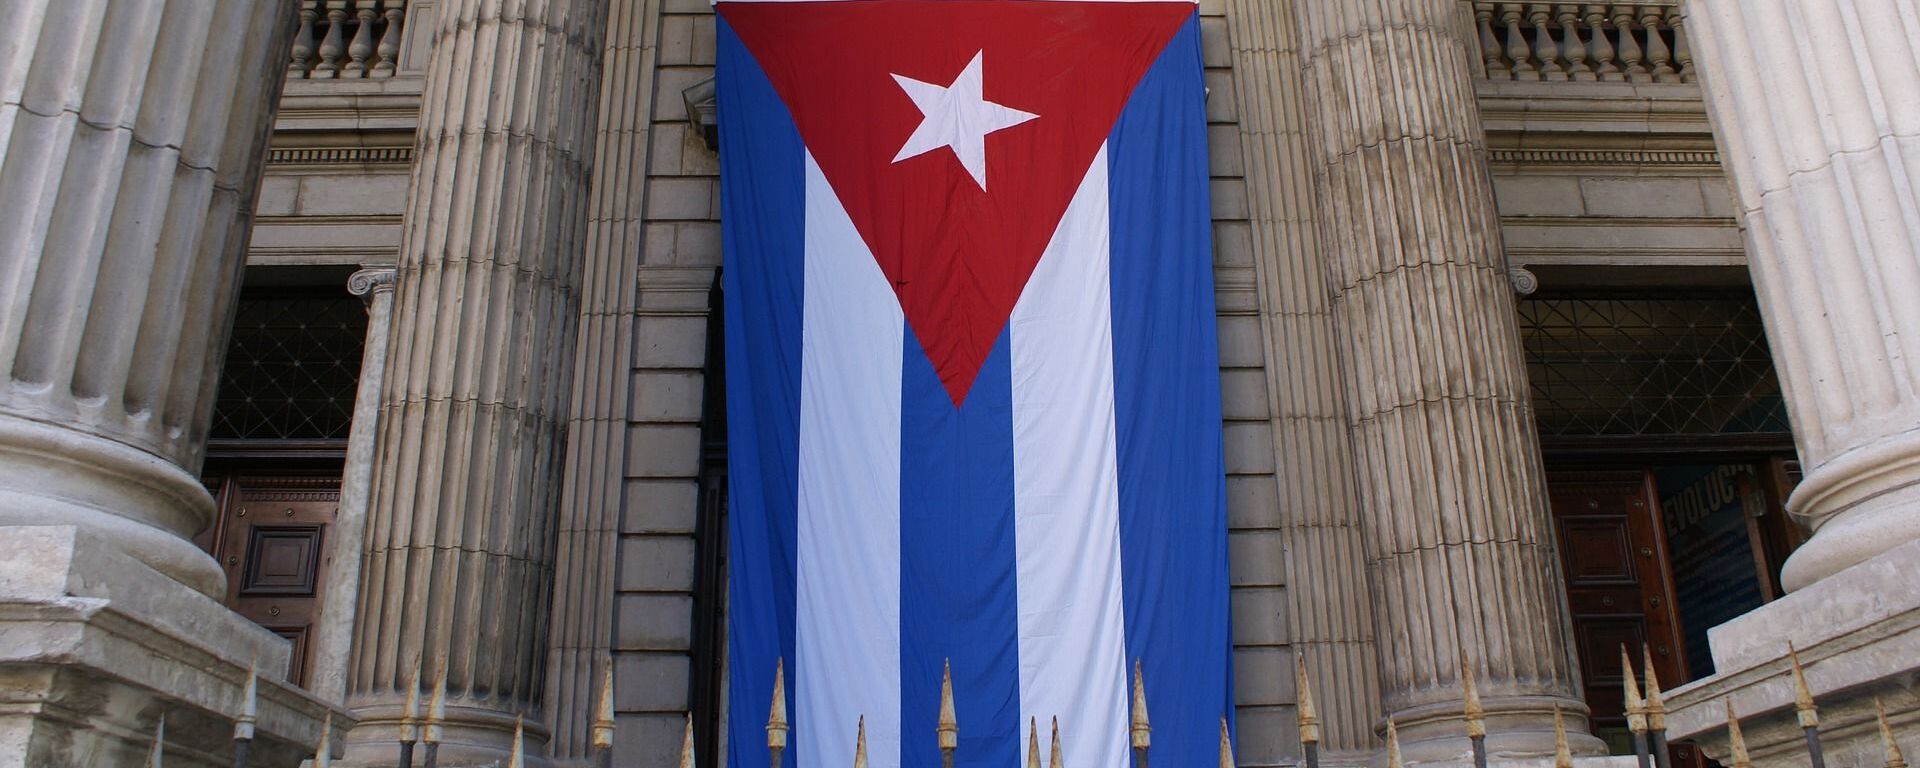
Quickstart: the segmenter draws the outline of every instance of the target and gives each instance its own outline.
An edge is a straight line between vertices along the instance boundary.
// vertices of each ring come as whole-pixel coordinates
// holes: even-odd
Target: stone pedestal
[[[290,653],[286,641],[123,553],[120,548],[77,526],[0,526],[0,626],[0,768],[145,768],[157,721],[166,717],[166,766],[229,768],[234,716],[240,713],[250,663],[259,663],[258,714],[251,764],[260,768],[293,768],[310,755],[328,707],[283,679]],[[342,729],[352,721],[345,710],[333,710],[334,725]]]
[[[558,516],[594,142],[606,0],[501,3],[497,0],[447,0],[438,6],[401,247],[379,421],[365,559],[347,697],[362,722],[349,736],[348,755],[358,764],[390,764],[408,686],[416,677],[424,688],[445,674],[448,716],[439,765],[451,767],[501,764],[513,737],[516,716],[525,716],[528,755],[543,755],[548,738],[543,704]]]
[[[1879,766],[1886,762],[1875,720],[1874,699],[1880,698],[1907,755],[1920,754],[1920,575],[1920,540],[1899,546],[1708,631],[1716,675],[1674,690],[1668,698],[1670,737],[1699,743],[1709,755],[1724,762],[1728,757],[1724,702],[1732,703],[1756,766],[1806,766],[1810,764],[1793,705],[1794,693],[1787,650],[1789,642],[1797,649],[1810,689],[1819,708],[1821,738],[1828,766]]]
[[[1605,751],[1588,730],[1552,528],[1490,177],[1459,3],[1449,0],[1343,0],[1288,3],[1297,25],[1311,125],[1321,247],[1340,353],[1348,427],[1357,475],[1383,705],[1396,722],[1409,763],[1457,759],[1470,752],[1463,719],[1462,659],[1473,668],[1487,713],[1488,751],[1499,757],[1551,756],[1553,708],[1564,710],[1576,755]]]

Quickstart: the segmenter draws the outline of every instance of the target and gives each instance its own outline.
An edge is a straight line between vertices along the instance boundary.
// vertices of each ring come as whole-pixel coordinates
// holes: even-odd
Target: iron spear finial
[[[1643,656],[1646,692],[1644,703],[1648,726],[1652,731],[1661,732],[1665,730],[1664,716],[1666,712],[1663,697],[1654,664],[1653,655],[1647,645],[1643,644]]]
[[[690,711],[686,719],[680,760],[679,764],[680,768],[696,768],[694,745],[693,717]]]
[[[1554,707],[1555,768],[1573,768],[1573,763],[1564,723],[1561,707],[1557,703]]]
[[[1875,697],[1875,701],[1877,720],[1886,755],[1885,768],[1907,768],[1902,752],[1897,741],[1894,736],[1885,713],[1884,706],[1879,697]]]
[[[1630,731],[1635,734],[1645,734],[1648,729],[1646,703],[1640,693],[1633,664],[1625,643],[1620,645],[1625,705]]]
[[[1817,728],[1819,724],[1817,708],[1805,677],[1803,668],[1793,645],[1790,641],[1788,644],[1792,678],[1795,686],[1795,708],[1801,728]]]
[[[1728,732],[1730,755],[1730,763],[1729,768],[1751,768],[1750,757],[1737,719],[1734,712],[1730,699],[1723,701],[1725,707]]]
[[[1064,764],[1058,718],[1054,715],[1051,726],[1051,739],[1048,768],[1064,768]]]
[[[1473,739],[1483,739],[1486,734],[1483,709],[1477,689],[1473,668],[1463,649],[1459,657],[1462,684],[1464,688],[1464,703],[1463,712],[1468,738]]]
[[[1222,715],[1219,724],[1220,741],[1219,748],[1219,768],[1236,768],[1226,716]]]
[[[447,676],[446,665],[442,663],[428,706],[428,712],[422,740],[429,745],[437,745],[443,737],[444,722],[446,715],[446,692]]]
[[[857,728],[856,747],[853,762],[853,768],[868,768],[867,744],[864,726],[864,714],[859,717]]]
[[[1029,741],[1026,764],[1028,768],[1041,768],[1037,736],[1037,720],[1030,715]]]
[[[769,716],[766,727],[767,737],[767,745],[773,756],[774,764],[777,768],[780,754],[787,747],[789,727],[787,715],[786,698],[784,679],[784,659],[779,657],[776,661],[776,671],[773,686]]]
[[[1400,746],[1397,736],[1397,728],[1393,719],[1390,716],[1387,722],[1386,737],[1387,760],[1388,768],[1404,768],[1400,751]]]
[[[1151,731],[1144,684],[1141,661],[1136,659],[1133,671],[1133,681],[1131,693],[1130,732],[1130,747],[1135,750],[1145,750],[1150,748],[1151,740]]]
[[[943,761],[950,761],[952,752],[957,748],[957,719],[950,668],[950,660],[943,660],[943,666],[938,715],[936,730],[938,748],[944,753]]]
[[[511,751],[507,768],[524,768],[524,715],[516,715],[516,720],[511,747]]]
[[[1320,725],[1315,704],[1313,700],[1310,679],[1307,671],[1304,655],[1296,654],[1297,719],[1300,738],[1303,744],[1317,744],[1321,739]]]
[[[612,747],[616,723],[613,686],[614,680],[614,673],[611,655],[608,653],[602,672],[595,709],[590,728],[591,747],[598,750],[607,750]]]
[[[241,711],[235,720],[233,735],[235,741],[251,741],[255,736],[255,725],[257,721],[258,707],[257,703],[258,687],[257,662],[250,666],[244,689]]]
[[[324,714],[319,742],[317,746],[312,764],[314,768],[330,768],[332,755],[331,737],[332,727],[331,723],[332,713],[330,709]]]
[[[419,670],[416,665],[409,679],[400,726],[401,731],[399,741],[403,743],[411,743],[419,740]]]
[[[164,768],[163,759],[165,736],[165,713],[162,712],[155,729],[152,746],[149,757],[148,768]]]

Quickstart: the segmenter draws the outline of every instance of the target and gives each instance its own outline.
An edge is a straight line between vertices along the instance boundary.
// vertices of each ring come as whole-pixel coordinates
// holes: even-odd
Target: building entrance
[[[1545,294],[1517,302],[1556,531],[1592,727],[1617,755],[1633,752],[1624,711],[1620,649],[1627,646],[1637,668],[1647,654],[1666,689],[1714,673],[1707,630],[1780,596],[1779,568],[1805,535],[1785,514],[1784,502],[1798,478],[1798,465],[1758,311],[1746,289],[1636,289]],[[1704,765],[1690,745],[1674,747],[1677,765]]]

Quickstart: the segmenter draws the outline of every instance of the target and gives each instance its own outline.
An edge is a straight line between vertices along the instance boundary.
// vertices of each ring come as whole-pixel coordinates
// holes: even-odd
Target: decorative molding
[[[411,164],[413,157],[413,147],[409,146],[393,147],[310,147],[276,148],[270,150],[267,161],[269,166],[288,165],[356,165]]]
[[[1602,166],[1708,166],[1716,168],[1720,166],[1719,152],[1711,150],[1571,149],[1496,148],[1488,150],[1489,162],[1493,164]]]

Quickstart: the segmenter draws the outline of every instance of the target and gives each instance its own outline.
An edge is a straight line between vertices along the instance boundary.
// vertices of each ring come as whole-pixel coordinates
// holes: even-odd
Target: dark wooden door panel
[[[1585,692],[1596,734],[1620,749],[1626,736],[1623,681],[1618,653],[1624,644],[1638,661],[1642,646],[1652,648],[1661,678],[1671,684],[1687,679],[1680,649],[1680,627],[1674,611],[1673,591],[1655,492],[1649,471],[1638,468],[1549,472],[1548,484]]]
[[[323,579],[329,563],[325,551],[328,530],[338,512],[339,478],[335,475],[259,475],[233,474],[217,481],[221,518],[209,542],[228,579],[227,603],[233,610],[289,640],[293,645],[288,679],[304,685],[307,667],[308,639],[319,608]]]

